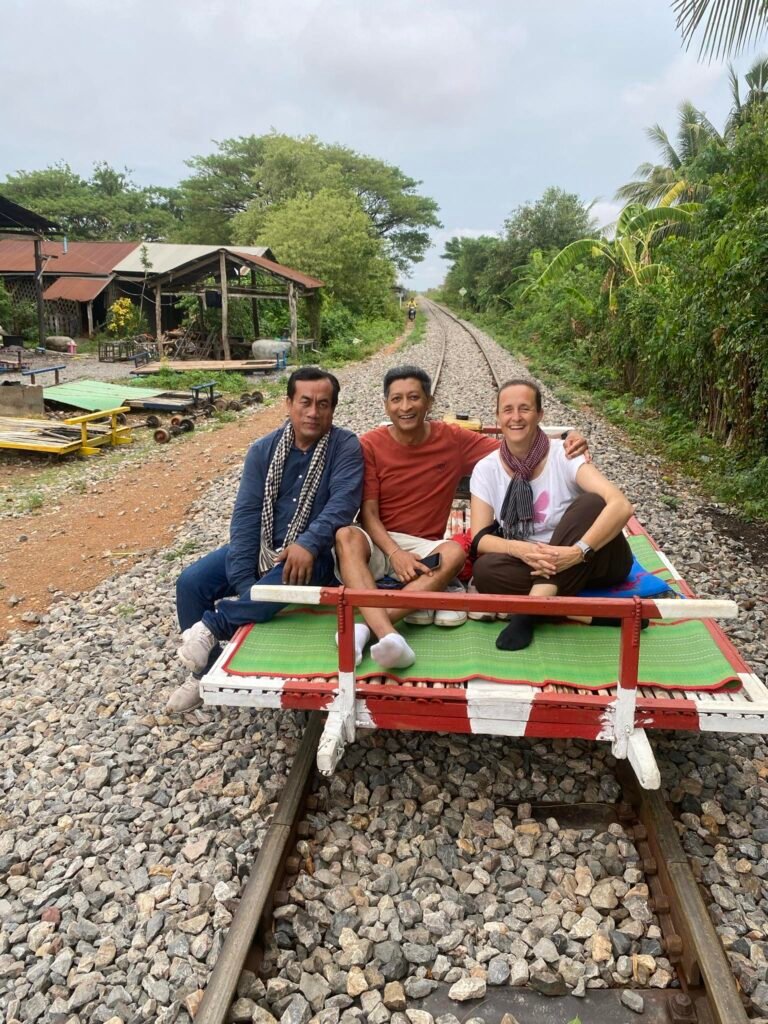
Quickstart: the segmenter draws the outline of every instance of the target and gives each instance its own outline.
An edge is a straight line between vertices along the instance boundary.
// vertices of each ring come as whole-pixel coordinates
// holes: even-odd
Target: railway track
[[[530,810],[533,817],[604,827],[609,820],[619,822],[640,852],[642,869],[650,894],[649,904],[659,923],[665,955],[675,967],[679,987],[666,989],[632,988],[642,999],[642,1019],[650,1024],[746,1024],[747,1016],[719,938],[713,926],[680,841],[674,819],[658,793],[639,789],[630,771],[620,774],[623,791],[619,804],[537,805]],[[322,726],[320,713],[312,712],[293,766],[195,1018],[196,1024],[221,1024],[240,1017],[232,1014],[239,978],[246,966],[268,975],[271,965],[263,956],[273,925],[271,914],[284,879],[292,884],[300,870],[312,875],[312,857],[296,857],[293,850],[296,837],[308,838],[307,823],[302,821],[313,780],[316,751]],[[511,986],[489,989],[481,1002],[473,1001],[468,1015],[465,1005],[448,999],[446,984],[425,998],[409,1001],[409,1008],[424,1010],[436,1017],[445,1012],[497,1021],[510,1012],[518,1022],[566,1023],[578,1014],[590,1024],[626,1024],[627,1012],[619,988],[589,990],[581,1001],[568,994],[559,998]],[[642,979],[642,958],[633,957],[633,974]]]
[[[455,324],[470,337],[482,356],[482,366],[487,370],[490,387],[497,390],[501,382],[494,367],[488,352],[476,333],[448,310],[431,300],[421,299],[422,303],[432,315],[436,324],[442,331],[442,343],[437,366],[433,374],[433,396],[438,394],[448,354],[448,348],[449,324]],[[466,358],[462,353],[462,359]]]

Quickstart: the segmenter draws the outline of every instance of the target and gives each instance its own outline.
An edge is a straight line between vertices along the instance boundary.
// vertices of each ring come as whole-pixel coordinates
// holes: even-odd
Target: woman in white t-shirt
[[[548,439],[539,426],[543,415],[541,393],[535,382],[516,378],[500,386],[497,404],[497,420],[503,437],[500,449],[476,463],[470,483],[475,586],[479,592],[538,596],[573,595],[590,586],[609,586],[625,581],[632,564],[632,553],[621,531],[634,510],[622,492],[582,457],[566,460],[562,441]],[[532,642],[535,616],[513,615],[495,643],[500,649],[521,650]],[[595,624],[607,624],[610,620],[596,619]]]

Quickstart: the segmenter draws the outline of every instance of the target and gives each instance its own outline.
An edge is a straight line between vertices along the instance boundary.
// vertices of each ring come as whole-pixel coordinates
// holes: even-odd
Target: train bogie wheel
[[[264,394],[260,391],[256,390],[251,393],[251,397],[254,403],[259,404],[264,401]]]
[[[228,411],[238,412],[242,410],[242,406],[241,403],[235,400],[233,400],[228,402],[227,407]]]
[[[250,393],[244,393],[240,396],[239,400],[244,406],[250,405],[253,401],[252,397]]]
[[[214,402],[214,408],[219,411],[223,411],[228,408],[228,404],[226,400],[221,398],[217,398]]]
[[[204,418],[209,418],[213,416],[215,411],[214,407],[210,405],[206,405],[202,410],[202,414]]]
[[[181,418],[178,426],[181,432],[190,432],[195,429],[195,425],[193,420],[189,418]]]
[[[163,444],[168,443],[171,439],[171,432],[167,429],[162,427],[154,431],[154,438],[155,442]]]
[[[170,422],[171,426],[179,426],[182,421],[182,417],[178,415],[171,416]]]
[[[127,417],[124,413],[120,413],[116,415],[116,423],[122,426],[126,425],[128,421]]]
[[[145,423],[147,427],[151,429],[158,429],[161,425],[161,420],[157,415],[151,414],[146,417]]]

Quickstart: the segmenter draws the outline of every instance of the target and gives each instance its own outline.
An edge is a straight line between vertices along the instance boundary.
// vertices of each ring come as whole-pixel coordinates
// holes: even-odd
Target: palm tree
[[[752,109],[768,100],[768,58],[762,57],[757,59],[744,76],[748,89],[745,99],[741,99],[738,77],[732,65],[729,65],[729,79],[731,87],[732,105],[726,124],[724,135],[730,142],[735,131],[744,121]]]
[[[664,162],[659,164],[643,163],[636,170],[637,179],[619,187],[614,197],[630,203],[639,203],[645,206],[669,205],[673,202],[700,202],[706,194],[706,186],[687,180],[685,170],[687,165],[701,153],[706,145],[714,141],[723,143],[722,137],[703,112],[687,101],[678,106],[678,126],[676,144],[672,143],[666,131],[658,123],[645,130],[647,136],[659,149]]]
[[[698,56],[706,56],[710,59],[736,55],[752,43],[768,29],[768,0],[672,0],[672,8],[677,17],[677,26],[681,29],[684,43],[688,48],[699,27],[703,25],[703,35]]]
[[[637,286],[657,280],[663,270],[662,265],[652,261],[652,249],[662,232],[668,232],[673,225],[688,226],[695,211],[699,209],[698,204],[689,204],[669,207],[659,206],[650,208],[637,204],[629,204],[622,211],[616,223],[614,240],[587,238],[579,239],[562,249],[536,279],[521,293],[519,302],[524,300],[531,291],[552,284],[585,259],[591,257],[600,259],[607,267],[600,290],[607,296],[609,310],[615,313],[618,303],[618,288],[625,285]]]

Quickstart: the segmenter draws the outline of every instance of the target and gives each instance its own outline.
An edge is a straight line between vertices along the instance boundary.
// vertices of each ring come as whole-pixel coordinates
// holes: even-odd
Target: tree
[[[469,309],[482,309],[486,304],[486,297],[482,290],[481,280],[500,242],[499,238],[492,236],[482,236],[478,238],[453,236],[447,243],[441,257],[451,263],[443,288],[446,298],[454,302],[460,301]],[[464,288],[464,296],[460,293]]]
[[[91,179],[82,178],[65,163],[55,164],[42,170],[29,172],[22,171],[9,175],[0,188],[8,198],[56,222],[72,240],[133,240],[140,238],[151,241],[166,238],[173,230],[178,216],[177,195],[174,189],[139,188],[131,181],[128,170],[119,171],[104,162],[95,164]]]
[[[326,145],[313,136],[296,138],[276,133],[225,140],[217,144],[219,152],[187,161],[194,173],[180,184],[186,210],[185,221],[179,233],[179,240],[208,242],[229,241],[236,236],[259,234],[268,211],[296,197],[316,194],[321,190],[345,191],[355,196],[370,219],[375,234],[383,241],[386,253],[401,270],[413,263],[421,260],[429,245],[429,228],[440,226],[435,201],[418,193],[420,183],[386,162],[363,155],[339,144]]]
[[[505,241],[517,248],[521,257],[518,263],[524,263],[534,250],[549,251],[562,248],[570,242],[595,231],[596,225],[590,213],[591,205],[586,207],[577,195],[556,187],[548,187],[536,202],[519,205],[504,223],[505,231]]]
[[[391,290],[394,285],[394,272],[391,262],[387,259],[382,241],[373,231],[370,220],[355,197],[328,189],[322,189],[314,195],[301,195],[268,211],[261,222],[261,234],[254,236],[246,233],[247,222],[241,221],[237,224],[235,241],[241,244],[268,244],[280,261],[322,279],[329,294],[360,314],[377,314],[383,312],[391,298]]]
[[[622,186],[615,192],[615,198],[631,203],[639,203],[646,206],[665,205],[682,202],[701,201],[706,193],[706,185],[700,182],[692,181],[689,174],[690,166],[709,145],[723,145],[723,139],[704,113],[685,100],[678,108],[678,127],[676,144],[671,141],[666,131],[658,123],[646,130],[647,137],[659,148],[664,162],[659,164],[645,163],[640,165],[635,173],[639,178]]]
[[[699,28],[703,25],[703,35],[698,56],[718,57],[736,54],[758,39],[768,28],[768,5],[765,0],[673,0],[672,7],[677,17],[677,26],[681,30],[684,43],[688,47]]]
[[[664,270],[661,264],[653,262],[652,249],[661,229],[677,224],[687,225],[698,207],[695,203],[686,206],[645,208],[638,204],[629,204],[622,212],[617,221],[614,240],[587,238],[576,240],[561,250],[535,281],[519,295],[522,302],[533,289],[543,288],[558,280],[585,259],[596,258],[605,265],[605,274],[602,284],[602,291],[606,295],[609,309],[615,312],[618,302],[617,289],[624,284],[639,285],[655,281]]]

